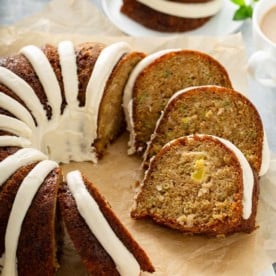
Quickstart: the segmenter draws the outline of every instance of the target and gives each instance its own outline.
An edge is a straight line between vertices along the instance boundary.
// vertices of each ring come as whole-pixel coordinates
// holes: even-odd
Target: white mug
[[[259,82],[265,86],[276,88],[276,43],[266,37],[262,30],[260,25],[264,15],[272,8],[276,6],[276,0],[259,0],[254,8],[252,22],[252,28],[254,45],[257,50],[249,59],[248,65],[249,73]],[[276,28],[276,26],[271,26],[272,28]]]

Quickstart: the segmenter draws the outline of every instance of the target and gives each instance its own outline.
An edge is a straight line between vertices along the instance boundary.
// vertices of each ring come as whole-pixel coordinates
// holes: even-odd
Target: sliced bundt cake
[[[106,46],[100,43],[84,43],[74,47],[70,41],[61,41],[58,47],[47,45],[41,48],[31,45],[22,48],[19,54],[9,57],[0,59],[0,128],[7,137],[1,139],[13,139],[14,143],[31,146],[40,150],[56,161],[67,163],[71,160],[78,161],[91,161],[96,162],[102,155],[106,146],[110,143],[122,132],[124,124],[123,111],[121,106],[123,89],[130,73],[137,62],[145,56],[141,53],[133,52],[127,43],[121,42]]]
[[[150,158],[154,155],[168,142],[173,139],[183,136],[197,133],[215,135],[229,140],[241,150],[251,165],[257,173],[262,175],[269,169],[269,153],[262,123],[260,116],[254,105],[244,96],[240,93],[231,89],[215,86],[203,86],[199,87],[194,87],[185,89],[178,92],[171,98],[166,107],[157,124],[153,135],[145,153],[145,166],[149,162]]]
[[[222,1],[218,0],[176,0],[172,1],[160,0],[124,0],[121,9],[122,13],[138,23],[148,28],[162,32],[183,32],[193,30],[203,25],[221,9]]]
[[[251,168],[243,154],[229,141],[212,136],[202,135],[180,137],[166,144],[152,160],[141,184],[141,189],[137,196],[135,206],[131,213],[132,217],[138,219],[147,217],[162,225],[188,233],[214,235],[225,235],[237,232],[250,232],[254,230],[258,195],[258,187]]]
[[[69,235],[86,268],[90,275],[139,275],[141,270],[151,272],[155,270],[146,254],[132,237],[116,216],[109,205],[94,185],[81,175],[80,171],[73,171],[67,174],[66,180],[59,194],[59,200],[62,216],[66,226]]]
[[[19,54],[9,57],[0,59],[0,246],[2,275],[54,275],[58,267],[57,256],[63,234],[58,212],[56,212],[56,202],[59,184],[61,180],[61,171],[56,162],[83,161],[87,160],[95,162],[103,154],[105,147],[119,135],[124,128],[124,116],[122,106],[123,89],[131,71],[138,61],[144,57],[143,53],[132,52],[128,44],[123,42],[106,46],[100,43],[84,43],[74,47],[70,41],[62,41],[58,46],[46,45],[42,49],[32,45],[22,48]],[[121,234],[123,240],[141,264],[142,269],[153,270],[152,265],[145,254],[114,218],[114,226]],[[45,160],[49,157],[55,161]],[[96,251],[98,246],[92,246]]]
[[[174,93],[181,89],[192,86],[205,85],[217,85],[231,88],[231,83],[224,67],[211,57],[201,52],[186,50],[164,50],[148,56],[139,63],[132,72],[125,88],[124,95],[124,107],[130,133],[129,150],[130,154],[136,152],[140,154],[144,152],[146,144],[154,130],[156,122],[169,99]]]
[[[56,162],[48,160],[43,160],[47,157],[35,150],[26,148],[27,149],[20,149],[2,160],[0,164],[1,185],[0,190],[0,242],[2,275],[54,275],[58,267],[57,253],[61,245],[61,238],[59,229],[59,223],[56,219],[57,196],[59,184],[61,181],[61,173]]]

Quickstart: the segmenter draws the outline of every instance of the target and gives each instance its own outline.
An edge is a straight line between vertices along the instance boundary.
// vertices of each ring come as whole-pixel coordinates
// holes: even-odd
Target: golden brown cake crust
[[[104,44],[100,43],[99,43],[88,42],[77,45],[75,48],[76,54],[77,70],[79,83],[79,90],[78,99],[80,103],[80,107],[85,105],[85,93],[87,85],[94,67],[96,61],[100,53],[103,49],[105,46]]]
[[[31,169],[35,166],[35,164],[31,164],[29,165],[21,168],[15,173],[1,186],[0,191],[0,253],[1,257],[4,252],[4,242],[6,229],[10,213],[16,194],[21,183],[27,175]],[[0,154],[3,153],[2,149],[1,147]]]
[[[55,169],[47,176],[38,191],[32,203],[25,216],[22,227],[23,231],[21,231],[18,243],[17,252],[18,275],[54,275],[58,266],[56,258],[56,253],[60,244],[55,243],[61,241],[61,237],[56,237],[56,229],[58,228],[56,224],[56,206],[58,186],[61,179],[61,174],[60,169]],[[0,254],[4,254],[4,243],[6,228],[16,194],[22,182],[29,172],[35,167],[36,163],[32,163],[19,169],[2,185],[0,193]]]
[[[75,201],[66,184],[64,184],[59,195],[59,200],[64,221],[69,234],[88,271],[93,275],[119,275],[116,269],[114,262],[102,247],[90,230],[83,219],[78,212]],[[98,204],[103,214],[116,234],[137,259],[143,271],[153,272],[154,269],[147,255],[133,239],[130,234],[121,223],[101,194],[100,194],[95,186],[84,177],[84,180],[86,187]],[[105,273],[112,273],[110,274],[101,274],[101,270]],[[86,246],[88,242],[90,247]]]
[[[128,230],[125,228],[116,215],[112,210],[109,204],[99,192],[95,186],[90,184],[90,182],[84,176],[84,180],[88,190],[93,196],[97,202],[103,214],[106,218],[111,226],[113,230],[116,234],[135,257],[140,265],[143,271],[154,272],[154,268],[150,260],[144,251],[132,237]]]
[[[0,150],[0,162],[4,160],[7,157],[12,154],[13,154],[21,148],[18,147],[1,147]],[[0,135],[2,135],[1,132]]]
[[[57,244],[57,239],[55,231],[56,227],[56,216],[57,196],[59,184],[61,181],[61,172],[59,168],[57,168],[48,175],[39,189],[27,213],[22,226],[23,231],[21,233],[19,239],[17,251],[18,271],[19,275],[35,275],[39,276],[44,275],[54,275],[58,267],[56,258]]]
[[[7,88],[4,84],[0,83],[0,91],[14,99],[20,103],[31,113],[29,109],[25,103],[11,90]],[[1,108],[0,110],[0,114],[10,114],[9,112]],[[3,63],[3,61],[1,61],[1,58],[0,61],[0,66],[4,66]],[[15,116],[11,114],[12,118],[13,117]],[[2,65],[1,63],[2,62]]]
[[[193,30],[200,27],[206,23],[212,17],[196,18],[184,18],[170,15],[159,12],[138,2],[134,0],[124,0],[121,8],[121,12],[130,18],[146,27],[157,31],[164,32],[184,32]],[[193,1],[196,2],[206,2],[204,1]]]
[[[61,92],[62,101],[61,106],[61,113],[63,113],[63,111],[67,103],[66,102],[65,96],[64,87],[62,79],[62,75],[61,70],[59,57],[57,47],[53,46],[49,44],[47,44],[42,47],[42,50],[50,63],[58,81]]]
[[[48,119],[50,119],[52,113],[51,108],[48,104],[46,95],[42,86],[35,71],[29,61],[25,58],[23,54],[18,54],[16,55],[0,59],[0,66],[2,66],[10,70],[28,83],[33,89],[40,101],[46,111]],[[19,98],[14,95],[14,93],[9,92],[8,95],[11,94],[13,98],[17,99]],[[0,86],[1,89],[3,87],[1,86]],[[7,89],[7,88],[5,90],[6,93]]]
[[[59,192],[59,203],[63,220],[65,224],[68,233],[73,243],[76,250],[81,257],[82,261],[86,268],[88,272],[92,275],[120,275],[116,270],[114,262],[102,247],[98,241],[95,237],[91,232],[84,220],[80,215],[77,209],[75,201],[69,190],[68,186],[64,183]]]

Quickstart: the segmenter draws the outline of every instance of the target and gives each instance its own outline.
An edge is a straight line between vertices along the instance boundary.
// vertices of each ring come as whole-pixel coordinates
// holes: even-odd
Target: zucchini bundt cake
[[[218,117],[225,115],[218,100],[222,94],[225,99],[236,92],[222,93],[218,96],[216,90],[230,91],[231,85],[227,72],[222,65],[208,55],[194,51],[182,50],[165,50],[146,57],[143,53],[132,51],[127,43],[121,42],[106,46],[100,43],[83,43],[74,47],[70,41],[62,41],[56,46],[46,45],[42,48],[27,45],[16,55],[0,59],[0,263],[3,275],[54,275],[58,268],[64,234],[64,225],[89,274],[94,275],[139,275],[141,270],[153,273],[154,269],[146,254],[121,223],[97,188],[77,171],[69,172],[64,179],[58,163],[68,163],[72,161],[91,161],[95,163],[103,156],[106,147],[124,131],[125,119],[130,131],[131,152],[143,153],[163,109],[167,108],[153,137],[159,138],[159,133],[168,134],[170,139],[179,136],[175,126],[165,131],[161,127],[167,128],[166,116],[175,116],[174,123],[179,119],[179,106],[173,114],[170,106],[182,101],[181,94],[175,92],[187,87],[202,85],[219,85],[227,88],[216,88],[210,97],[217,106],[212,110],[201,109],[205,117],[216,120],[211,112],[217,112]],[[153,150],[148,148],[149,155],[156,155],[150,165],[137,200],[137,208],[131,213],[134,218],[152,216],[154,220],[182,231],[213,235],[228,234],[239,231],[251,232],[255,227],[257,188],[254,184],[252,171],[246,160],[241,163],[238,151],[229,146],[229,142],[208,136],[194,136],[176,139],[161,149],[167,138],[152,141]],[[259,172],[261,165],[260,147],[263,141],[263,129],[259,118],[251,105],[245,119],[245,125],[249,120],[247,116],[255,120],[253,138],[248,140],[250,149],[241,147],[254,169]],[[235,106],[229,105],[234,111],[240,107],[240,112],[232,122],[243,121],[243,113],[250,104],[241,96],[235,96]],[[197,109],[191,106],[201,103],[196,98],[186,110]],[[199,130],[209,133],[207,126]],[[233,134],[222,136],[231,140]],[[210,134],[220,135],[222,130]],[[251,180],[243,179],[245,173]],[[206,106],[211,100],[204,99]]]
[[[236,232],[250,232],[254,230],[258,195],[258,187],[252,169],[243,154],[230,142],[224,139],[206,135],[193,135],[180,137],[166,144],[151,161],[149,167],[141,184],[131,216],[136,219],[145,218],[150,218],[158,223],[184,232],[196,234],[205,234],[213,236],[227,235]]]
[[[228,88],[208,85],[210,86],[193,87],[182,90],[173,95],[169,101],[156,125],[155,130],[148,145],[145,155],[145,166],[149,162],[150,158],[154,155],[169,141],[179,137],[194,134],[207,134],[221,137],[230,141],[241,150],[258,175],[262,175],[269,169],[269,158],[267,142],[260,116],[254,105],[244,96],[238,92]]]
[[[208,55],[200,52],[188,50],[176,50],[171,49],[164,50],[151,54],[138,63],[132,72],[125,88],[124,95],[124,100],[123,104],[130,134],[129,149],[129,154],[137,153],[141,155],[146,150],[146,144],[154,130],[156,122],[165,106],[172,95],[178,91],[187,87],[205,85],[217,85],[232,88],[228,74],[222,65],[217,61]]]
[[[61,170],[56,162],[85,161],[97,162],[107,145],[113,141],[124,129],[124,115],[122,107],[122,96],[124,86],[132,69],[139,60],[143,58],[144,54],[132,51],[127,43],[121,42],[108,46],[98,43],[84,43],[74,47],[70,41],[62,41],[57,47],[48,45],[42,48],[34,46],[25,46],[17,55],[0,59],[0,251],[0,262],[2,275],[54,275],[59,266],[59,257],[64,233],[57,205],[57,198],[59,193],[65,221],[67,216],[65,199],[71,200],[64,193],[67,184],[63,183]],[[94,250],[92,255],[87,256],[85,251],[80,254],[89,271],[112,271],[112,275],[138,275],[144,269],[152,272],[154,269],[147,256],[112,212],[101,196],[91,184],[87,184],[101,209],[92,211],[98,216],[107,216],[105,225],[110,224],[116,235],[116,243],[126,244],[127,251],[121,244],[123,255],[115,256],[102,246],[103,241],[94,232],[97,224],[86,232],[88,238],[96,244],[89,244],[90,250]],[[131,274],[125,272],[129,269],[128,262],[122,264],[126,257],[135,265]],[[82,202],[86,197],[82,188],[77,196]],[[71,178],[69,174],[67,186],[71,187]],[[83,244],[76,247],[83,250]]]
[[[162,32],[183,32],[193,30],[202,26],[211,18],[220,11],[222,4],[222,0],[146,0],[123,0],[123,3],[121,7],[121,12],[139,24],[151,29]]]

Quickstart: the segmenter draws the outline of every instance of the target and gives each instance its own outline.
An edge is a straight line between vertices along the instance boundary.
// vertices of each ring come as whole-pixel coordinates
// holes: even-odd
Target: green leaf
[[[247,4],[246,3],[245,0],[231,0],[231,2],[233,2],[235,4],[239,6],[243,6]]]
[[[243,20],[249,18],[253,17],[252,16],[253,10],[252,6],[246,5],[248,6],[241,6],[235,13],[233,17],[233,20]]]

